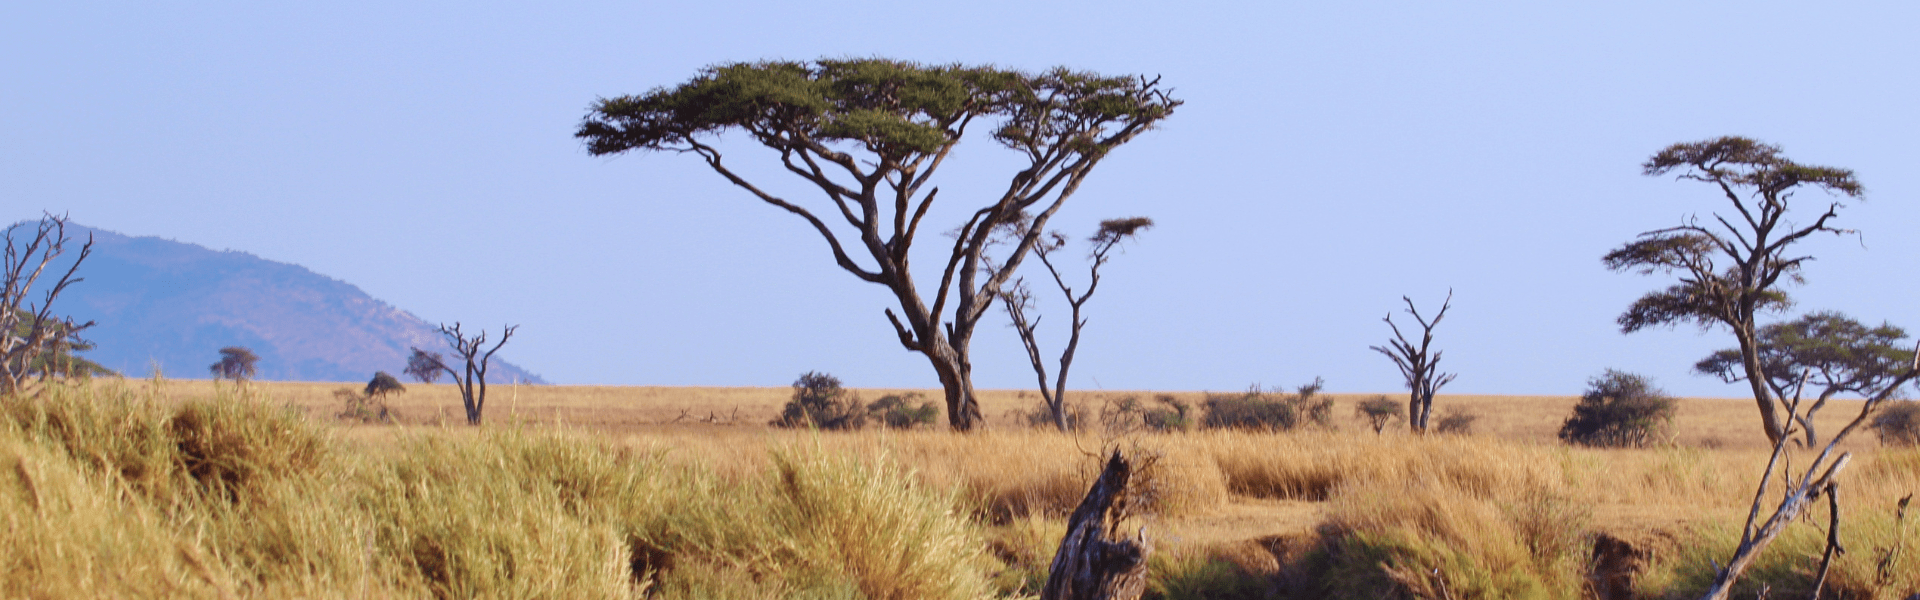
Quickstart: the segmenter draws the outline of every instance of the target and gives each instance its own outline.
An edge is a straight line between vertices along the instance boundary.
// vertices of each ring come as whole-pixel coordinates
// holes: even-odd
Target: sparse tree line
[[[457,321],[451,326],[441,325],[438,330],[453,351],[462,368],[457,370],[448,364],[444,354],[412,348],[404,373],[423,383],[435,383],[443,373],[448,376],[460,394],[466,420],[472,426],[482,422],[487,390],[486,376],[492,356],[501,349],[517,329],[514,325],[505,326],[500,337],[489,349],[486,345],[488,334],[484,330],[468,334]],[[347,408],[340,417],[365,422],[392,422],[391,409],[384,404],[387,395],[404,392],[404,388],[395,377],[384,371],[377,371],[362,392],[346,387],[334,392]],[[250,381],[258,372],[259,357],[247,347],[232,346],[219,349],[220,359],[208,367],[215,380],[228,379],[237,382]]]
[[[994,69],[866,59],[726,64],[710,68],[684,84],[596,102],[576,133],[594,156],[660,150],[696,155],[721,176],[763,201],[798,216],[823,236],[838,265],[860,279],[888,287],[905,315],[884,311],[904,347],[927,357],[945,388],[949,427],[968,432],[985,424],[972,388],[969,340],[990,303],[1002,301],[1038,378],[1045,420],[1065,432],[1086,419],[1070,413],[1064,384],[1086,320],[1083,313],[1112,247],[1139,228],[1104,228],[1095,237],[1088,283],[1078,295],[1049,258],[1067,239],[1046,224],[1102,157],[1169,116],[1181,105],[1152,79],[1103,77],[1061,69],[1038,75]],[[1867,397],[1857,417],[1830,438],[1814,460],[1783,476],[1794,480],[1771,518],[1757,523],[1766,488],[1758,492],[1738,552],[1720,571],[1710,598],[1723,598],[1758,551],[1823,493],[1831,501],[1850,454],[1833,455],[1838,443],[1862,427],[1878,428],[1884,441],[1912,439],[1897,429],[1913,421],[1911,402],[1888,409],[1898,390],[1920,375],[1920,351],[1895,346],[1905,335],[1888,325],[1870,329],[1835,313],[1812,313],[1798,321],[1762,326],[1758,318],[1790,307],[1784,285],[1802,282],[1802,266],[1813,257],[1795,253],[1795,244],[1813,235],[1850,233],[1832,225],[1842,204],[1834,200],[1810,218],[1788,218],[1795,193],[1820,190],[1841,198],[1861,198],[1865,191],[1848,169],[1793,163],[1777,147],[1735,136],[1669,146],[1642,165],[1646,176],[1670,175],[1713,185],[1735,211],[1644,233],[1602,257],[1609,270],[1677,275],[1678,282],[1638,299],[1617,319],[1623,333],[1686,323],[1731,331],[1737,346],[1702,360],[1695,370],[1749,386],[1777,464],[1790,439],[1811,451],[1821,441],[1812,418],[1837,393]],[[990,121],[995,141],[1030,161],[998,198],[987,198],[958,229],[930,307],[907,264],[907,252],[939,188],[926,184],[975,119]],[[1674,403],[1643,377],[1610,370],[1594,379],[1559,434],[1570,443],[1637,447],[1655,442],[1673,419]],[[1451,295],[1430,320],[1404,299],[1420,334],[1411,337],[1388,315],[1393,340],[1372,348],[1394,361],[1410,393],[1404,415],[1380,401],[1363,402],[1355,409],[1378,433],[1398,415],[1415,433],[1431,431],[1435,395],[1457,375],[1442,372],[1432,336],[1451,305]],[[736,129],[779,154],[782,167],[819,188],[831,203],[826,217],[750,182],[726,164],[712,137]],[[1035,334],[1032,291],[1014,273],[1029,255],[1041,260],[1069,305],[1068,339],[1051,379]],[[1203,422],[1295,426],[1329,412],[1303,388],[1290,402],[1212,401]],[[1137,402],[1122,410],[1159,423],[1191,419],[1184,407],[1149,408]],[[851,252],[832,220],[859,240]]]
[[[76,249],[66,231],[68,217],[48,213],[32,226],[17,223],[0,233],[4,253],[0,268],[0,397],[29,394],[37,384],[53,378],[79,379],[116,373],[75,354],[95,347],[80,335],[95,323],[79,323],[51,312],[54,302],[72,285],[84,280],[76,275],[93,250],[91,236]],[[438,328],[457,358],[458,370],[446,363],[443,354],[414,349],[404,372],[430,384],[442,373],[449,375],[459,390],[469,423],[479,425],[486,400],[486,376],[491,360],[518,328],[512,325],[504,327],[499,338],[489,349],[487,332],[466,333],[459,322]],[[384,404],[385,396],[405,390],[394,377],[383,371],[376,373],[361,393],[348,389],[339,395],[348,407],[342,417],[368,421],[390,421],[390,411]],[[259,373],[260,357],[244,345],[219,348],[219,359],[207,368],[214,380],[249,381]],[[73,260],[64,271],[50,270],[71,251]]]

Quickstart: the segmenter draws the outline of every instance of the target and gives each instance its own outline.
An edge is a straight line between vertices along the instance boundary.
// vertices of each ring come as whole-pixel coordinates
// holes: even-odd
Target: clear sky
[[[1689,328],[1620,335],[1612,319],[1637,296],[1669,280],[1606,272],[1598,257],[1635,234],[1725,207],[1706,185],[1641,176],[1638,164],[1665,145],[1733,134],[1778,143],[1797,161],[1853,168],[1869,191],[1835,222],[1863,236],[1816,239],[1796,310],[1828,309],[1919,328],[1920,186],[1920,3],[1602,2],[1321,2],[620,3],[346,2],[9,2],[0,13],[0,220],[24,220],[48,209],[92,226],[254,253],[344,280],[430,321],[523,325],[503,355],[559,384],[784,385],[806,370],[827,370],[854,386],[938,387],[926,361],[901,349],[881,312],[890,296],[836,269],[822,241],[799,221],[736,190],[691,157],[662,154],[591,158],[570,135],[592,100],[685,81],[703,66],[726,61],[867,56],[1163,76],[1186,106],[1104,162],[1055,223],[1083,237],[1099,219],[1144,214],[1160,223],[1107,269],[1072,379],[1073,388],[1211,390],[1299,384],[1323,375],[1331,391],[1392,392],[1401,386],[1392,364],[1374,352],[1403,293],[1432,308],[1452,289],[1455,307],[1436,334],[1457,393],[1572,394],[1604,367],[1643,372],[1678,394],[1735,396],[1741,390],[1687,372],[1693,361],[1732,338]],[[1011,173],[999,148],[981,138],[962,145],[940,199],[953,212],[978,201]],[[976,384],[999,389],[1033,384],[1024,354],[998,314],[975,342]],[[1056,352],[1064,314],[1048,306],[1042,332]],[[803,189],[771,172],[764,178],[810,202]]]

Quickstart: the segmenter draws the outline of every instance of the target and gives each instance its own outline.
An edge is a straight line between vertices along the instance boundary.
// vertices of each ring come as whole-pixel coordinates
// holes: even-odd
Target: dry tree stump
[[[1120,517],[1114,506],[1124,495],[1133,466],[1116,449],[1098,478],[1070,518],[1067,531],[1051,565],[1049,576],[1040,596],[1041,600],[1136,600],[1144,593],[1148,558],[1151,548],[1142,529],[1134,540],[1122,538],[1117,533]]]

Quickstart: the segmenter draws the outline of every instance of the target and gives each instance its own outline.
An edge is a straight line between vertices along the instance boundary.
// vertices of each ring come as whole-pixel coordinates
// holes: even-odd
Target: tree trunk
[[[1144,528],[1137,540],[1117,539],[1112,530],[1117,526],[1118,515],[1112,515],[1113,505],[1124,494],[1132,466],[1115,450],[1098,478],[1070,518],[1067,531],[1052,563],[1048,579],[1040,596],[1041,600],[1135,600],[1144,593],[1148,555],[1152,548],[1144,536]]]
[[[947,408],[948,421],[952,431],[969,432],[985,425],[970,379],[970,367],[962,354],[955,351],[951,345],[940,343],[923,353],[929,360],[939,377],[943,386]]]
[[[1780,441],[1786,434],[1773,397],[1766,384],[1767,378],[1759,359],[1756,339],[1751,324],[1733,326],[1742,356],[1744,369],[1763,422],[1763,428],[1771,443]]]
[[[1424,377],[1418,377],[1411,384],[1413,389],[1410,393],[1408,418],[1410,430],[1415,433],[1427,433],[1429,425],[1429,416],[1431,411],[1432,397],[1424,392],[1427,383]]]

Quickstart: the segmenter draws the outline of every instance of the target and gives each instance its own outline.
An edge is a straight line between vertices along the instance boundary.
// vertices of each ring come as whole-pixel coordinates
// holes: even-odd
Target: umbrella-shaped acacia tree
[[[809,62],[730,63],[707,68],[688,82],[639,95],[600,99],[591,108],[576,133],[594,156],[645,150],[695,154],[722,177],[765,202],[796,215],[823,236],[839,266],[861,280],[887,287],[900,308],[885,311],[902,344],[928,358],[944,388],[950,427],[967,432],[983,422],[972,388],[969,342],[981,317],[1042,235],[1049,220],[1107,154],[1169,116],[1179,104],[1153,78],[1104,76],[1061,69],[1034,74],[991,67],[933,66],[884,59],[824,60]],[[954,232],[952,248],[938,250],[946,262],[935,287],[919,285],[909,267],[910,250],[939,188],[928,184],[970,127],[988,127],[993,140],[1027,161],[997,196],[985,198]],[[726,163],[715,139],[732,129],[777,152],[783,168],[818,188],[825,197],[821,212],[753,184]],[[981,267],[999,226],[1021,219],[1029,214],[1032,224],[990,274]]]

